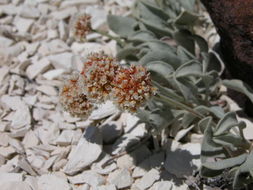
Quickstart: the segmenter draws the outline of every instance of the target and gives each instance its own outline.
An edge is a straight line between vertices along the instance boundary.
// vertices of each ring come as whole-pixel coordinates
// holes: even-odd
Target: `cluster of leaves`
[[[108,22],[110,29],[120,37],[120,42],[118,45],[118,53],[117,58],[131,64],[143,65],[150,71],[154,85],[159,89],[159,93],[156,98],[149,102],[146,107],[140,115],[143,119],[153,127],[153,133],[159,134],[164,130],[171,134],[177,132],[181,129],[185,129],[198,131],[204,134],[201,156],[202,163],[201,174],[207,177],[213,177],[221,174],[226,168],[234,179],[233,186],[235,189],[244,187],[248,184],[253,182],[253,153],[250,152],[250,143],[244,138],[242,130],[245,128],[245,123],[237,121],[235,113],[230,112],[226,113],[222,107],[217,104],[211,103],[219,98],[219,88],[222,84],[228,87],[245,94],[253,101],[253,93],[244,83],[238,80],[221,80],[220,75],[223,69],[223,64],[216,52],[209,50],[208,43],[200,36],[196,34],[194,27],[205,22],[196,9],[196,0],[141,0],[136,2],[131,15],[127,17],[108,15]]]

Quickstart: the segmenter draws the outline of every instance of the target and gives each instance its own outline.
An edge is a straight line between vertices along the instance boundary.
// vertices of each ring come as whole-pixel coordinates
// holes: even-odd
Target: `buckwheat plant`
[[[221,95],[220,89],[222,85],[245,94],[253,102],[253,90],[239,80],[223,80],[219,77],[223,71],[224,66],[218,54],[209,48],[207,41],[197,33],[196,28],[202,28],[209,25],[209,21],[202,17],[195,0],[138,0],[134,6],[131,14],[127,17],[109,15],[107,19],[109,27],[116,35],[112,36],[105,32],[92,29],[89,16],[80,17],[75,26],[77,30],[76,35],[85,37],[88,32],[95,32],[104,35],[117,42],[118,51],[116,59],[102,53],[94,53],[88,56],[87,60],[84,64],[82,72],[68,81],[61,91],[60,97],[63,107],[72,114],[77,116],[88,115],[96,103],[101,103],[108,99],[113,101],[120,109],[137,113],[142,120],[146,122],[157,139],[157,145],[162,147],[169,138],[174,138],[177,133],[186,131],[204,134],[201,151],[201,159],[202,165],[200,171],[201,177],[210,178],[224,175],[224,169],[231,178],[231,189],[238,189],[248,187],[253,181],[253,155],[250,142],[244,138],[243,131],[245,127],[245,123],[237,120],[236,114],[219,104],[219,99]],[[122,67],[116,60],[124,60],[127,64]],[[188,141],[182,135],[177,141]]]

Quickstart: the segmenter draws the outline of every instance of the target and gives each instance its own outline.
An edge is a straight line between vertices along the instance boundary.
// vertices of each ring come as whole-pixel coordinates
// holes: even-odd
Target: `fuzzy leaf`
[[[176,32],[175,32],[173,36],[174,38],[177,42],[177,43],[183,47],[189,52],[194,55],[195,53],[195,43],[193,39],[192,34],[187,30],[180,30]]]
[[[199,47],[201,52],[203,52],[207,53],[209,48],[208,49],[208,44],[206,40],[200,36],[198,35],[192,35],[192,37],[195,41]]]
[[[137,25],[138,23],[135,19],[127,17],[120,16],[108,15],[107,17],[107,21],[109,26],[112,31],[119,35],[123,37],[127,37],[133,35],[135,31],[134,29]]]
[[[165,51],[171,52],[172,53],[176,53],[176,49],[168,44],[159,40],[153,40],[142,44],[143,46],[145,45],[149,46],[149,47],[152,51],[156,51],[160,49],[160,50]]]
[[[177,25],[193,25],[194,23],[198,18],[198,16],[194,14],[187,11],[184,11],[176,18],[175,23]]]
[[[145,65],[149,63],[149,62],[158,61],[162,61],[169,64],[174,68],[176,68],[181,64],[181,60],[174,54],[170,52],[161,50],[156,50],[158,51],[151,51],[144,56],[139,62],[143,65]]]
[[[245,83],[239,80],[233,79],[235,80],[224,80],[222,81],[223,85],[224,85],[228,88],[244,94],[250,99],[253,104],[253,90]]]
[[[223,66],[224,64],[219,56],[216,52],[210,51],[212,52],[206,53],[203,52],[202,55],[204,58],[204,63],[203,61],[204,65],[203,63],[204,70],[205,72],[214,71],[218,71],[216,72],[221,73],[223,69]]]
[[[222,120],[220,120],[218,124],[214,133],[215,136],[218,136],[225,133],[225,132],[229,132],[230,129],[236,126],[240,126],[244,124],[245,126],[245,123],[243,122],[238,122],[236,116],[237,115],[233,112],[230,112],[226,114]]]
[[[154,61],[153,62],[149,62],[147,65],[146,63],[146,67],[148,71],[157,73],[165,79],[168,80],[171,78],[171,73],[175,72],[174,71],[173,67],[170,65],[164,62],[160,61]]]
[[[173,33],[171,29],[170,31],[170,29],[165,27],[166,26],[161,26],[160,24],[156,23],[151,23],[148,21],[141,19],[139,20],[144,24],[147,29],[148,30],[149,30],[155,34],[158,38],[161,38],[167,36],[171,37]]]
[[[199,121],[198,126],[201,132],[204,133],[205,129],[209,127],[211,125],[212,121],[212,117],[208,116],[210,117],[207,117]]]
[[[177,78],[181,77],[192,76],[201,76],[202,74],[202,68],[200,63],[194,60],[193,60],[191,61],[190,61],[184,64],[177,69],[175,74]]]
[[[128,40],[132,42],[144,42],[149,41],[153,39],[156,39],[154,34],[152,32],[146,31],[139,31],[134,33],[133,32],[132,36],[128,37]]]
[[[133,47],[126,47],[126,48],[119,50],[117,54],[117,59],[120,60],[124,59],[128,59],[128,60],[134,57],[136,60],[136,55],[140,50],[139,48]]]
[[[226,159],[214,162],[206,162],[202,164],[202,167],[205,167],[212,170],[222,170],[233,167],[240,165],[244,162],[245,162],[246,158],[247,158],[247,154],[244,154],[240,155],[236,157]]]
[[[161,26],[165,26],[164,24],[169,17],[163,10],[157,7],[154,6],[156,5],[153,5],[147,2],[143,1],[142,1],[138,3],[138,9],[140,13],[140,17],[143,19],[152,23],[155,23]]]

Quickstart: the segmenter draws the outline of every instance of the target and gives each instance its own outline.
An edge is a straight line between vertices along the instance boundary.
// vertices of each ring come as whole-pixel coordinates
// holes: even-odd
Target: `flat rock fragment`
[[[91,126],[86,129],[83,135],[79,141],[77,146],[74,151],[70,153],[69,160],[64,170],[66,174],[72,175],[89,166],[96,160],[97,160],[100,155],[102,152],[102,145],[101,147],[102,141],[102,136],[98,128],[94,127]]]
[[[108,181],[112,184],[113,184],[119,189],[127,188],[127,187],[131,186],[131,185],[133,182],[133,180],[130,173],[127,169],[121,169],[117,170],[109,174],[108,179]]]

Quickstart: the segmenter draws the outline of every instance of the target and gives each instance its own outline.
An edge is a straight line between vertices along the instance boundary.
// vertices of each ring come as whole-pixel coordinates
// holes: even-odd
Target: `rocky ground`
[[[84,59],[88,53],[102,50],[109,54],[116,55],[115,42],[94,33],[87,36],[88,42],[76,42],[69,31],[71,18],[78,13],[86,12],[92,15],[92,22],[93,28],[106,29],[106,15],[110,13],[127,15],[129,8],[132,4],[133,0],[109,0],[104,2],[96,0],[0,0],[0,97],[0,184],[1,190],[113,190],[121,189],[144,190],[186,190],[190,182],[194,187],[195,181],[191,176],[200,165],[200,143],[203,136],[196,134],[189,135],[190,143],[181,144],[176,141],[185,136],[188,130],[181,130],[175,138],[175,141],[168,142],[163,151],[155,151],[151,142],[145,140],[148,136],[148,126],[139,122],[138,118],[128,113],[121,113],[110,101],[103,105],[93,112],[87,120],[71,117],[68,113],[64,112],[58,102],[58,95],[59,89],[66,77],[75,70],[80,70]],[[128,153],[123,152],[131,146],[136,146],[134,150]]]

